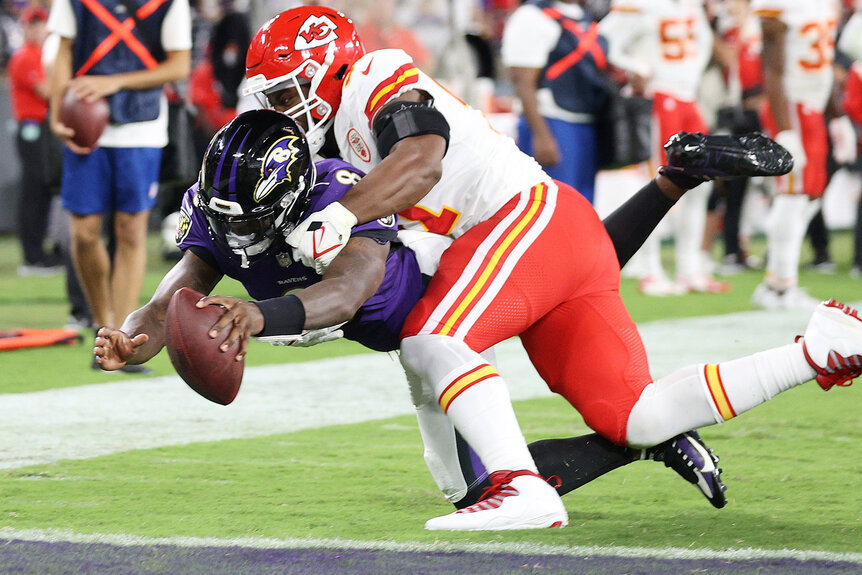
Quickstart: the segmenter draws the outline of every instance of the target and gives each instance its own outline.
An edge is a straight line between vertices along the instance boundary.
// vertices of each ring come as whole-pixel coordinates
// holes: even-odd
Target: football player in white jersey
[[[652,173],[662,163],[663,143],[679,131],[708,132],[696,101],[703,73],[712,55],[713,37],[701,0],[612,0],[610,13],[600,22],[600,31],[608,41],[608,62],[635,78],[634,84],[653,100],[653,146]],[[661,263],[659,239],[656,235],[645,245],[646,273],[639,286],[646,295],[676,295],[690,291],[713,293],[723,293],[729,289],[729,284],[715,280],[705,268],[701,253],[711,186],[701,186],[680,200],[674,229],[676,274],[676,285],[669,285]]]
[[[818,209],[827,181],[828,133],[824,115],[833,87],[833,65],[836,28],[840,12],[839,0],[810,1],[806,0],[753,0],[752,7],[760,19],[762,34],[762,63],[765,94],[768,106],[763,115],[763,125],[795,158],[794,172],[777,180],[776,191],[766,224],[768,248],[765,278],[752,294],[752,304],[765,309],[814,308],[819,301],[798,288],[798,274],[800,251],[809,222]]]
[[[405,228],[430,231],[454,237],[424,295],[408,317],[401,334],[401,360],[410,374],[414,399],[446,415],[480,457],[493,484],[484,501],[425,523],[428,529],[489,530],[566,526],[569,517],[559,495],[538,473],[514,414],[504,380],[480,354],[504,339],[519,335],[537,370],[552,390],[564,396],[594,429],[617,444],[652,445],[696,427],[724,421],[816,376],[825,388],[862,374],[862,322],[844,304],[824,303],[815,313],[804,341],[726,363],[690,366],[652,382],[643,344],[619,294],[619,265],[609,236],[589,202],[573,189],[551,179],[508,138],[495,132],[480,113],[469,108],[418,69],[403,50],[382,50],[366,54],[350,20],[341,13],[322,7],[302,7],[283,12],[265,24],[254,37],[247,55],[248,94],[258,94],[272,107],[297,119],[308,131],[308,139],[322,147],[328,134],[334,138],[341,155],[368,173],[340,200],[305,218],[287,238],[298,260],[321,272],[349,240],[352,226],[398,212]],[[669,170],[665,176],[684,190],[697,182]],[[829,354],[841,361],[826,364]]]

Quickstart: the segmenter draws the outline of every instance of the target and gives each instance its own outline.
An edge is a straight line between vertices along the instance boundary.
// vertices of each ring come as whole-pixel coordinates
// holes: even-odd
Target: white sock
[[[703,273],[700,255],[706,221],[707,205],[709,196],[712,188],[711,184],[701,184],[700,186],[687,192],[677,203],[678,214],[676,214],[675,253],[676,275],[677,279],[696,277]]]
[[[662,264],[661,257],[661,238],[659,234],[653,232],[644,243],[636,255],[642,254],[642,256],[645,266],[646,273],[645,277],[662,279],[667,276]]]
[[[538,472],[521,431],[513,409],[506,384],[500,376],[496,375],[473,384],[449,403],[447,413],[460,433],[479,456],[489,473],[501,470],[516,470],[525,469]],[[463,378],[456,378],[453,385],[458,386],[462,384]],[[487,364],[478,369],[493,369]],[[445,398],[441,397],[441,408]]]
[[[727,362],[685,367],[648,385],[630,413],[627,429],[627,441],[631,447],[645,447],[657,444],[688,430],[723,422],[771,399],[779,393],[813,379],[816,374],[804,357],[801,343],[794,343]]]
[[[801,247],[811,218],[816,210],[816,203],[812,203],[807,196],[780,194],[775,197],[767,219],[767,233],[768,251],[766,275],[771,286],[780,289],[795,286],[798,281],[798,272]],[[812,213],[812,204],[815,208]]]
[[[479,456],[489,473],[501,470],[537,470],[515,415],[506,384],[494,367],[462,341],[443,335],[418,335],[403,339],[401,346],[402,363],[432,386],[440,406],[467,442]]]
[[[795,343],[764,351],[742,358],[717,364],[708,364],[700,371],[708,392],[708,398],[716,416],[716,422],[721,422],[731,418],[771,399],[780,393],[815,378],[816,373],[805,358],[802,349],[802,343]]]

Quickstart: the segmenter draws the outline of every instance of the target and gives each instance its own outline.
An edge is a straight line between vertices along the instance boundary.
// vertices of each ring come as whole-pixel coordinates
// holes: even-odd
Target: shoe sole
[[[668,163],[667,169],[679,171],[692,176],[719,177],[731,177],[779,176],[790,172],[793,166],[793,160],[789,153],[772,140],[761,134],[754,134],[735,136],[711,135],[682,132],[672,138],[665,146]]]
[[[527,520],[520,521],[513,525],[493,525],[494,521],[490,521],[491,525],[484,526],[456,527],[439,526],[432,523],[433,519],[426,522],[425,529],[432,531],[496,531],[519,530],[526,530],[550,528],[562,528],[568,526],[568,517],[560,518],[559,513],[551,513]]]

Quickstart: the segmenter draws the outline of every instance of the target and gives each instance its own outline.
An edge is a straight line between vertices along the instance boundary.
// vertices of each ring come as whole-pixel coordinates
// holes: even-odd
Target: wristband
[[[298,334],[303,331],[305,320],[305,311],[303,303],[297,296],[290,294],[281,297],[254,302],[260,310],[264,318],[264,329],[256,336],[268,336]]]

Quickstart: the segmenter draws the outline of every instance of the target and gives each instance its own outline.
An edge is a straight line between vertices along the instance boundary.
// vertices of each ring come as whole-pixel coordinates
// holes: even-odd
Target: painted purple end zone
[[[15,540],[0,540],[0,573],[51,575],[60,574],[93,575],[112,574],[135,575],[271,575],[288,573],[300,575],[383,575],[554,574],[599,574],[623,573],[634,575],[657,575],[686,573],[784,575],[854,575],[860,572],[860,564],[823,561],[802,561],[789,559],[728,561],[714,559],[700,560],[542,555],[491,554],[468,552],[444,553],[341,549],[260,549],[244,547],[182,547],[163,545],[141,546],[118,546],[98,543],[30,542]]]

